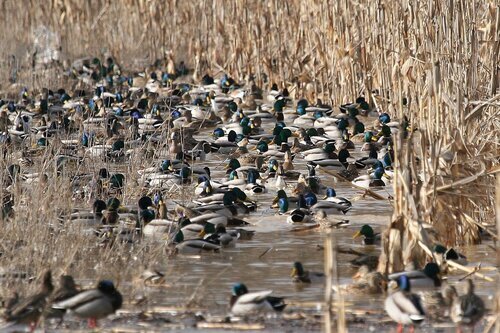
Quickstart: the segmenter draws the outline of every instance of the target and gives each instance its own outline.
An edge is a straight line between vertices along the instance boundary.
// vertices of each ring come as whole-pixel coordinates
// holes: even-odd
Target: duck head
[[[367,142],[368,143],[372,141],[373,137],[373,133],[370,131],[368,131],[364,133],[364,142]]]
[[[375,236],[373,228],[369,225],[365,224],[353,235],[353,238],[357,238],[361,236],[365,236],[364,237],[369,239],[374,237]]]
[[[278,169],[278,161],[275,159],[273,158],[269,160],[268,164],[268,168],[269,172],[276,172]]]
[[[182,180],[187,180],[191,175],[191,169],[189,167],[185,166],[179,170],[179,176],[180,176]]]
[[[343,118],[339,119],[339,120],[337,124],[337,128],[341,131],[343,131],[347,129],[348,125],[348,121],[346,119]]]
[[[224,193],[223,198],[223,205],[225,206],[229,206],[233,205],[234,201],[236,200],[236,196],[235,195],[232,191],[227,191],[229,192]]]
[[[248,293],[248,290],[246,286],[242,283],[236,283],[232,288],[232,295],[235,296],[240,296],[245,294]]]
[[[199,236],[201,238],[202,238],[206,235],[212,234],[215,233],[216,229],[214,225],[214,224],[207,222],[204,226],[202,230],[200,231]]]
[[[286,102],[283,98],[279,98],[281,99],[276,100],[273,105],[273,110],[278,113],[284,112],[283,111],[284,106],[285,108]]]
[[[308,192],[304,194],[304,196],[305,202],[307,207],[310,207],[317,203],[317,199],[316,195],[312,192]],[[309,181],[310,181],[314,178],[310,178]]]
[[[347,149],[344,148],[340,150],[338,154],[339,161],[343,163],[347,163],[347,158],[350,157],[351,157],[351,155]]]
[[[381,115],[380,113],[378,120],[379,118],[380,123],[385,124],[389,123],[391,121],[390,116],[386,113],[382,113]]]
[[[237,133],[233,130],[231,130],[230,132],[229,130],[228,137],[228,141],[231,142],[235,142],[237,137]]]
[[[379,167],[375,169],[373,176],[375,180],[381,180],[381,179],[385,172],[383,168]]]
[[[226,164],[225,169],[228,170],[236,170],[241,167],[241,165],[239,161],[237,159],[233,158]]]
[[[252,184],[256,184],[257,179],[261,178],[257,170],[253,169],[250,169],[248,172],[247,179],[247,183]]]
[[[184,240],[184,235],[182,231],[182,230],[179,229],[175,235],[173,241],[174,244],[179,244],[183,242]]]
[[[160,167],[161,171],[165,172],[169,171],[173,171],[173,166],[170,160],[163,160]]]
[[[410,280],[407,275],[403,275],[399,277],[397,282],[398,286],[401,291],[409,292],[410,290]]]
[[[425,265],[423,270],[424,274],[430,278],[434,279],[439,278],[440,270],[439,265],[433,262],[430,262]]]
[[[247,196],[240,188],[236,187],[235,187],[231,190],[234,195],[235,199],[236,200],[241,202],[248,201],[249,201]]]
[[[289,207],[289,205],[288,198],[284,197],[278,199],[278,205],[279,213],[282,214],[286,213],[288,211]]]
[[[102,200],[97,199],[99,200],[95,200],[93,204],[93,212],[96,214],[102,214],[102,211],[106,209],[106,203]]]
[[[236,170],[231,170],[230,174],[229,175],[229,179],[230,181],[239,179],[239,178],[238,174]]]
[[[113,197],[109,199],[107,203],[107,209],[111,211],[115,211],[119,208],[121,203],[120,200],[114,197]]]
[[[293,277],[299,277],[304,275],[305,273],[303,266],[300,262],[294,262],[292,270],[290,276]]]
[[[307,100],[305,99],[300,99],[297,103],[297,108],[299,108],[299,107],[304,109],[308,107],[309,105]]]
[[[280,144],[283,143],[287,143],[289,138],[292,136],[292,132],[287,128],[283,128],[278,135],[279,136]]]
[[[333,153],[335,150],[335,144],[333,143],[327,143],[323,148],[324,152],[328,154]]]
[[[386,167],[391,167],[392,165],[392,158],[390,152],[387,152],[383,157],[382,162],[385,168]]]
[[[326,198],[331,198],[336,197],[336,191],[332,188],[327,188],[326,193]]]
[[[216,128],[215,130],[214,128],[213,135],[215,138],[219,138],[224,136],[224,130],[220,128]]]
[[[260,141],[259,141],[256,147],[256,149],[259,153],[263,153],[268,151],[268,143],[262,140]]]
[[[273,201],[273,205],[278,203],[279,199],[283,198],[288,199],[288,198],[285,191],[283,190],[278,190],[275,197],[274,197]]]

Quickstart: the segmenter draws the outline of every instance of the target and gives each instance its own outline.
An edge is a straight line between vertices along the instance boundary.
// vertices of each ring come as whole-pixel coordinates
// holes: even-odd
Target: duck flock
[[[152,242],[163,246],[166,253],[172,256],[220,252],[252,238],[260,229],[248,222],[248,217],[270,209],[301,230],[326,230],[345,226],[354,201],[337,194],[334,188],[325,184],[341,182],[378,199],[392,181],[393,135],[411,130],[407,119],[393,120],[390,115],[374,109],[363,96],[353,97],[353,102],[335,106],[297,96],[297,87],[279,87],[274,82],[259,88],[251,75],[241,82],[225,74],[214,78],[207,74],[198,82],[193,82],[185,65],[159,62],[142,72],[125,73],[111,57],[103,61],[96,58],[76,62],[65,73],[69,82],[76,82],[71,90],[46,88],[34,92],[24,87],[16,94],[0,100],[0,145],[4,160],[9,160],[3,179],[2,222],[15,221],[19,192],[34,186],[45,187],[52,177],[67,177],[72,187],[75,207],[60,214],[59,222],[65,226],[65,232],[75,232],[98,239],[100,244]],[[409,267],[406,271],[386,276],[376,271],[379,257],[350,250],[356,257],[350,263],[360,269],[346,290],[363,294],[379,294],[384,297],[387,314],[400,325],[415,325],[426,321],[453,321],[459,326],[474,326],[486,312],[483,301],[475,295],[472,280],[466,280],[465,290],[460,297],[455,288],[442,280],[445,260],[466,260],[459,253],[436,243],[434,250],[440,263],[428,262],[425,267]],[[61,275],[59,289],[53,288],[50,270],[41,275],[39,290],[34,294],[21,296],[16,293],[4,303],[5,322],[30,325],[33,329],[43,319],[56,318],[61,321],[67,313],[88,320],[90,327],[96,327],[96,320],[108,316],[122,307],[123,298],[111,280],[99,281],[94,289],[78,290],[72,276]],[[231,313],[236,316],[284,310],[287,304],[283,297],[272,296],[269,290],[249,291],[243,282],[236,281],[231,291],[227,291]],[[293,282],[300,284],[325,283],[325,274],[306,270],[301,262],[290,262]],[[368,223],[361,226],[354,236],[361,237],[366,245],[380,246],[380,236]],[[159,273],[151,273],[144,278],[149,282],[163,281]],[[53,167],[42,166],[42,160],[53,162]]]

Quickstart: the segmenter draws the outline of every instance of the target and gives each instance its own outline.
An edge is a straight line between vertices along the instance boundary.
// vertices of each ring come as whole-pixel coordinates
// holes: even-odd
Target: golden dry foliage
[[[33,49],[29,48],[33,30],[42,25],[60,34],[62,53],[69,59],[81,56],[111,54],[125,67],[138,68],[157,59],[163,59],[167,51],[172,50],[177,60],[184,59],[195,69],[194,78],[199,78],[207,71],[214,75],[224,71],[243,81],[249,73],[255,74],[257,84],[274,82],[288,86],[292,94],[339,105],[363,94],[382,111],[390,113],[394,119],[408,118],[414,130],[408,141],[397,140],[395,219],[403,245],[416,243],[419,221],[434,225],[436,240],[449,245],[478,242],[478,225],[493,221],[493,169],[498,165],[500,116],[499,78],[500,8],[495,0],[391,1],[339,1],[335,0],[245,1],[214,0],[210,1],[112,0],[83,1],[77,0],[7,0],[1,2],[0,37],[2,41],[1,89],[13,67],[5,59],[14,53],[18,67],[30,68]],[[21,69],[18,80],[23,84],[35,86],[58,82],[55,74],[49,72],[48,80]],[[415,228],[408,228],[409,222],[416,223]]]

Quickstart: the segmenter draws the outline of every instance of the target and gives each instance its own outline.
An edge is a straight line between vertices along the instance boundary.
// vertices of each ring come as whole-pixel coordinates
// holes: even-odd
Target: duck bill
[[[355,239],[360,237],[361,236],[361,232],[359,231],[357,231],[353,236],[352,238]]]
[[[290,275],[292,277],[296,276],[297,274],[297,269],[296,268],[292,268]]]
[[[356,280],[360,278],[361,278],[361,274],[360,272],[356,272],[353,276],[352,279]]]
[[[201,230],[199,233],[199,237],[201,238],[205,238],[204,237],[206,234],[205,230]]]

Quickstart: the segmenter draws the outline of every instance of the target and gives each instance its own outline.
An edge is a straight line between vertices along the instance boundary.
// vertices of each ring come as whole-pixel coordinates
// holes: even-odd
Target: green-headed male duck
[[[286,306],[283,298],[270,296],[272,292],[271,290],[256,292],[249,292],[246,286],[242,283],[238,283],[233,286],[230,304],[232,314],[241,316],[258,313],[273,311],[277,311],[279,312],[283,311]]]
[[[303,266],[302,263],[298,262],[294,262],[293,267],[291,273],[292,281],[296,283],[323,283],[325,280],[325,276],[324,274],[320,272],[306,271]]]
[[[175,244],[175,252],[182,254],[200,254],[204,252],[219,252],[220,248],[220,245],[214,243],[207,240],[201,238],[195,239],[185,240],[182,230],[179,230],[174,237],[173,244]]]
[[[403,275],[398,278],[397,285],[398,283],[398,289],[392,291],[386,299],[384,304],[386,313],[398,324],[398,333],[403,333],[403,325],[413,325],[422,323],[425,319],[425,313],[417,295],[411,293],[410,288],[410,280],[407,276]]]
[[[366,246],[367,245],[379,244],[381,239],[380,233],[375,233],[373,229],[370,225],[366,224],[365,223],[353,236],[353,238],[357,238],[363,236],[363,242]]]
[[[400,276],[405,275],[407,279],[411,280],[411,285],[415,288],[428,288],[439,287],[441,286],[440,269],[438,265],[433,262],[428,262],[422,270],[418,270],[406,271],[390,274],[389,277],[390,280],[397,280]]]
[[[89,327],[94,328],[97,326],[97,320],[112,314],[117,310],[121,308],[123,300],[121,293],[116,289],[112,281],[108,280],[103,280],[98,283],[97,288],[81,292],[70,298],[52,305],[52,308],[59,310],[66,310],[81,318],[85,318],[89,320]]]

